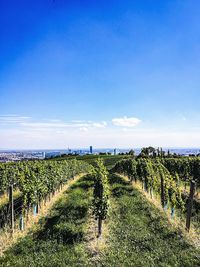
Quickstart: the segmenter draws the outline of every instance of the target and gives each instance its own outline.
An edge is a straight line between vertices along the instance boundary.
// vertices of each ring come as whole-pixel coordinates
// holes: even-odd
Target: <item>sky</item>
[[[200,147],[200,18],[199,14],[200,6],[199,0],[123,0],[96,1],[88,0],[84,1],[78,0],[69,1],[65,0],[9,0],[5,1],[0,0],[0,149],[36,149],[73,148],[93,146],[99,148],[113,147],[122,148],[130,148],[147,146],[178,147]]]

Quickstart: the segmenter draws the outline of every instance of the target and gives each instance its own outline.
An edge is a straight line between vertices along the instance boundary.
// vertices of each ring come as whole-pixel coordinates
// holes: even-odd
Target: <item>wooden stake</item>
[[[102,220],[99,216],[98,221],[98,237],[100,237],[102,233]]]
[[[190,186],[190,194],[188,199],[187,212],[186,225],[186,229],[189,233],[190,227],[191,217],[192,213],[193,201],[195,190],[195,182],[193,181],[191,181]]]
[[[11,234],[15,233],[14,232],[14,208],[13,193],[13,186],[12,184],[9,188],[9,197],[10,213],[10,220]]]
[[[161,202],[163,209],[165,206],[165,202],[164,189],[164,181],[162,175],[161,177]]]

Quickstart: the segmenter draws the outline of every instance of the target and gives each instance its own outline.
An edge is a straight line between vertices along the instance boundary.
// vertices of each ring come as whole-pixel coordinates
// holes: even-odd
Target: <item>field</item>
[[[86,229],[87,215],[90,200],[92,181],[90,177],[86,176],[67,191],[63,195],[54,206],[47,218],[43,218],[28,236],[24,238],[10,249],[0,261],[1,266],[74,266],[87,265],[87,254],[83,244],[83,241]]]
[[[110,238],[109,238],[107,251],[104,253],[102,261],[102,266],[183,266],[199,266],[200,262],[199,251],[187,243],[179,230],[172,226],[168,221],[165,213],[156,208],[151,204],[135,189],[127,182],[117,175],[113,175],[111,178],[112,200],[114,208],[111,215]]]
[[[187,241],[179,230],[170,224],[167,219],[166,214],[148,202],[141,193],[119,175],[109,174],[110,200],[111,211],[106,221],[106,227],[109,234],[106,238],[104,247],[100,246],[95,257],[91,246],[89,249],[88,242],[90,233],[88,224],[91,222],[91,214],[90,210],[92,197],[92,189],[94,181],[92,175],[87,175],[82,178],[73,185],[62,196],[55,204],[47,217],[41,219],[38,225],[33,228],[26,237],[24,237],[11,247],[0,260],[1,266],[90,266],[200,266],[200,251]],[[105,239],[103,235],[101,239]]]
[[[95,165],[95,163],[98,158],[102,158],[104,161],[105,166],[109,169],[113,168],[114,166],[119,160],[124,159],[131,158],[131,156],[129,155],[85,155],[81,156],[77,155],[78,156],[59,156],[54,158],[53,160],[57,161],[68,160],[76,159],[77,160],[84,161],[90,164]]]

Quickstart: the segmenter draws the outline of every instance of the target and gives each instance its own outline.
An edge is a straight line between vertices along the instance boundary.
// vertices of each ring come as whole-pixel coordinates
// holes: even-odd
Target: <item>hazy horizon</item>
[[[24,148],[14,149],[16,148],[10,149],[1,149],[0,147],[0,152],[5,151],[68,151],[69,149],[73,151],[80,150],[86,151],[90,149],[89,147],[72,147],[68,148],[50,148],[52,149],[46,148],[34,148],[36,149],[28,148]],[[98,151],[103,150],[101,151],[110,150],[115,150],[113,149],[122,150],[130,150],[132,149],[138,151],[136,150],[140,150],[144,147],[93,147],[93,152]],[[160,147],[158,148],[162,148],[164,150],[200,150],[200,147]],[[157,149],[158,147],[153,147]]]

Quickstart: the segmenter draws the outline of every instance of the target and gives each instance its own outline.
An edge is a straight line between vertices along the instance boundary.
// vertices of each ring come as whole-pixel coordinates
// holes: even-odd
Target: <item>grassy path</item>
[[[35,216],[31,213],[30,212],[28,221],[29,222],[25,221],[25,228],[24,232],[19,230],[19,226],[16,221],[15,223],[15,231],[13,236],[11,239],[9,227],[8,229],[0,229],[0,256],[2,256],[4,251],[17,242],[19,238],[26,236],[28,232],[32,229],[34,225],[36,225],[41,218],[47,215],[53,206],[54,204],[60,197],[68,188],[79,180],[83,175],[83,174],[74,177],[74,179],[69,180],[63,187],[60,191],[55,193],[55,195],[49,200],[51,201],[47,201],[46,205],[42,205],[37,216]]]
[[[168,223],[166,216],[157,209],[144,198],[141,193],[136,190],[119,176],[115,175],[111,176],[112,199],[111,204],[116,207],[113,209],[111,214],[112,222],[110,226],[110,235],[108,248],[106,253],[103,254],[101,262],[98,266],[130,266],[139,267],[143,266],[148,267],[158,266],[167,267],[184,267],[196,267],[200,266],[200,251],[194,248],[186,242],[180,233]]]
[[[36,267],[43,266],[41,267],[49,266],[53,267],[62,266],[87,266],[89,257],[84,242],[85,233],[87,229],[87,225],[88,209],[90,204],[91,188],[93,182],[89,176],[85,176],[71,186],[54,205],[49,215],[41,220],[39,225],[37,231],[30,233],[6,252],[5,253],[4,257],[0,258],[0,266]]]
[[[91,202],[93,181],[90,176],[83,177],[69,188],[54,205],[48,217],[42,219],[38,227],[37,231],[30,233],[6,252],[4,257],[0,259],[0,266],[38,267],[77,266],[89,267],[93,266],[100,267],[127,267],[131,266],[138,267],[200,267],[200,251],[188,244],[178,230],[169,225],[165,214],[148,202],[140,192],[118,175],[110,175],[111,199],[111,209],[107,226],[109,231],[104,249],[98,251],[98,256],[96,257],[90,252],[96,248],[88,248],[88,224],[91,220],[89,209]]]

